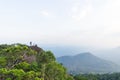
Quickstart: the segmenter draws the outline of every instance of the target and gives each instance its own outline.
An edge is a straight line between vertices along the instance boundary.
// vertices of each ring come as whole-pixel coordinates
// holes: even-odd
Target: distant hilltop
[[[112,62],[104,60],[100,58],[95,56],[92,54],[88,52],[86,53],[84,53],[78,54],[74,56],[66,56],[58,57],[57,60],[58,62],[63,64],[68,70],[69,73],[77,74],[82,73],[104,73],[119,72],[120,70],[120,66],[119,66],[116,64]]]

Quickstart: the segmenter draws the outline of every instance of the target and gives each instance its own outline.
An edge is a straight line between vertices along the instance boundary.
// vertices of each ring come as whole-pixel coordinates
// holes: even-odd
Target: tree
[[[65,80],[66,78],[66,71],[64,67],[59,64],[55,62],[52,62],[46,65],[45,74],[45,80]]]
[[[52,52],[50,51],[45,51],[38,47],[34,46],[30,47],[32,46],[22,45],[24,44],[20,44],[16,43],[18,44],[6,45],[0,45],[0,80],[73,80],[73,78],[69,75],[66,73],[66,70],[61,64],[57,63],[55,58]]]

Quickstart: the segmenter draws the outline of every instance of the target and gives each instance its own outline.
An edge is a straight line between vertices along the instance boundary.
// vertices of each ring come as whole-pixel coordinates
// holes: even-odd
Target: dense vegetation
[[[5,44],[1,45],[0,46],[0,80],[120,80],[120,73],[104,74],[83,74],[75,75],[74,78],[67,74],[66,68],[62,66],[62,65],[56,62],[56,59],[51,51],[45,51],[37,46],[38,45],[31,45],[31,46],[20,44],[14,44],[10,45]]]
[[[74,76],[74,79],[77,80],[120,80],[120,73],[112,73],[110,74],[81,74]]]
[[[29,46],[21,44],[15,44],[9,45],[3,44],[5,45],[0,45],[0,80],[73,80],[73,78],[69,75],[66,73],[66,68],[64,68],[61,64],[57,63],[55,58],[52,52],[50,51],[45,51],[40,48],[36,45],[32,46],[34,45]]]

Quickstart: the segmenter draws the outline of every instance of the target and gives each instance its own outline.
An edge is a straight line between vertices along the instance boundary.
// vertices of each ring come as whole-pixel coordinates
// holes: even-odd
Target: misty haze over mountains
[[[108,60],[120,65],[120,47],[105,49],[98,50],[94,49],[96,50],[92,49],[89,49],[85,47],[81,47],[75,46],[77,47],[73,46],[43,46],[43,48],[47,50],[51,50],[54,54],[56,57],[64,56],[68,55],[70,55],[68,56],[73,55],[86,52],[90,52],[96,56],[97,56],[105,60]]]
[[[107,50],[98,51],[94,52],[97,53],[95,55],[107,60],[109,60],[120,65],[120,47],[116,47],[118,48],[107,49]]]
[[[87,73],[107,73],[116,72],[120,72],[120,66],[110,61],[105,60],[95,56],[93,54],[89,53],[80,53],[82,54],[78,54],[73,56],[66,56],[58,57],[57,60],[58,62],[63,64],[68,70],[68,72],[72,74]]]

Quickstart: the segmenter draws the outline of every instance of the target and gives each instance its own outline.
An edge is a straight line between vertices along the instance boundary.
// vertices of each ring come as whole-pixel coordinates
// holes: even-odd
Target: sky
[[[81,46],[85,46],[91,48],[109,48],[116,47],[120,46],[120,0],[0,0],[0,43],[16,43],[18,42],[23,43],[27,43],[31,41],[38,44],[49,45],[47,44],[54,45],[62,45]]]

